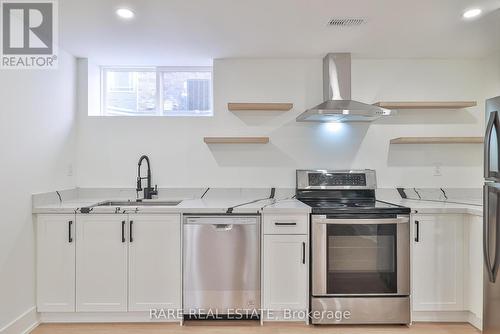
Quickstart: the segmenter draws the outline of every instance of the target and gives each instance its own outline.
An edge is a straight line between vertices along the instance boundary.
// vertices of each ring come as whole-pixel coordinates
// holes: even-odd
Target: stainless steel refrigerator
[[[486,120],[487,124],[486,128],[484,144],[484,170],[485,178],[483,203],[484,207],[483,243],[484,263],[483,310],[483,332],[486,334],[500,334],[500,277],[498,277],[498,271],[500,264],[500,180],[499,160],[500,158],[500,96],[486,101]]]

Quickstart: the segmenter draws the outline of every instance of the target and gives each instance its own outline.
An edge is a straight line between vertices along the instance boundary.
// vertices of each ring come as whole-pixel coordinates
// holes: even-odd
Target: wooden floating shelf
[[[404,109],[411,109],[415,110],[422,109],[460,109],[472,107],[477,106],[477,101],[450,101],[448,102],[380,102],[374,103],[374,105],[382,108],[399,110]]]
[[[265,144],[269,143],[269,137],[204,137],[204,142],[207,144]]]
[[[293,107],[293,103],[228,103],[228,109],[231,111],[290,111]]]
[[[390,143],[393,144],[482,144],[484,140],[483,137],[401,137],[390,140]]]

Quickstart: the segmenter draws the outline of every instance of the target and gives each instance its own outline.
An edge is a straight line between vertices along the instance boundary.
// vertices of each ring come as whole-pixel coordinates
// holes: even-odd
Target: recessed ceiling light
[[[471,19],[476,17],[480,15],[482,12],[482,10],[478,8],[476,8],[468,10],[463,13],[463,18],[467,19]]]
[[[125,8],[120,8],[116,10],[116,14],[120,17],[124,19],[132,19],[135,15],[133,11],[129,9]]]

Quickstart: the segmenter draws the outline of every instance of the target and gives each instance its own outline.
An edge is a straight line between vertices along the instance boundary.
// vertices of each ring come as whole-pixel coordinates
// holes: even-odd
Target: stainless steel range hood
[[[324,102],[306,111],[297,117],[297,122],[370,122],[384,116],[388,116],[392,113],[390,110],[356,101],[351,100],[351,53],[328,53],[324,59],[323,64],[323,88]]]

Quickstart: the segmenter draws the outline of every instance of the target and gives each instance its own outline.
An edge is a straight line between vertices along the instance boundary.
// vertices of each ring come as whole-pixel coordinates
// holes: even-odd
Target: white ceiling
[[[99,64],[156,65],[199,65],[210,64],[212,59],[232,57],[321,57],[328,52],[351,52],[360,57],[482,57],[500,49],[500,0],[225,0],[60,0],[60,43],[62,48],[77,56],[88,57]],[[339,29],[327,26],[327,22],[334,17],[362,17],[368,20],[367,24],[357,27]],[[485,11],[484,16],[472,21],[465,21],[460,17],[464,9],[479,6]],[[121,5],[135,10],[136,18],[128,22],[118,19],[113,11]]]

